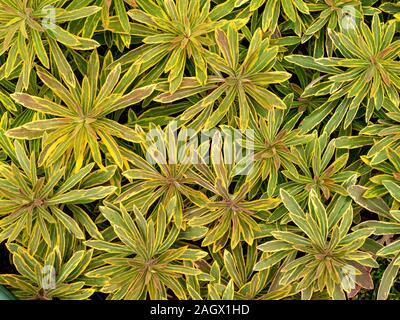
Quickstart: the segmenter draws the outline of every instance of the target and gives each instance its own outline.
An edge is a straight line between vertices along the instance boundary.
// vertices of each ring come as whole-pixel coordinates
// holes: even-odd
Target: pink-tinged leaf
[[[27,94],[21,93],[15,93],[10,96],[16,101],[16,102],[24,106],[29,109],[57,116],[63,117],[70,116],[75,116],[72,112],[65,108],[55,103],[45,99],[39,97],[35,97]]]
[[[100,117],[116,111],[137,103],[141,101],[150,95],[154,90],[156,86],[157,85],[149,85],[144,87],[136,89],[135,89],[130,93],[123,96],[117,100],[114,104],[109,106],[107,109],[107,107],[100,113]]]
[[[216,41],[225,59],[230,67],[233,68],[235,67],[235,60],[233,56],[232,55],[229,45],[228,39],[226,35],[222,30],[218,29],[215,31]]]

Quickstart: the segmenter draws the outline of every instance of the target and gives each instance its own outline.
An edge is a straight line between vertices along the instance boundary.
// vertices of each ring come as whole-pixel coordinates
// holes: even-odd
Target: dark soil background
[[[6,247],[5,246],[5,242],[1,244],[0,245],[0,274],[15,273],[16,273],[16,271],[9,259],[9,253]]]

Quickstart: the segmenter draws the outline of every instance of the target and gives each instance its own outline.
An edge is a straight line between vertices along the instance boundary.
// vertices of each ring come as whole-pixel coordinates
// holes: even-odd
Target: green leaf
[[[379,287],[377,296],[377,300],[386,300],[388,297],[391,289],[398,274],[400,267],[399,265],[394,265],[395,259],[392,260],[392,261],[385,270],[382,276]]]
[[[392,196],[396,201],[400,202],[400,186],[393,182],[394,181],[387,180],[382,181],[383,184]]]
[[[61,203],[78,204],[90,203],[92,201],[104,198],[112,193],[116,190],[116,187],[111,186],[107,187],[96,187],[88,189],[82,190],[76,190],[70,191],[66,193],[54,196],[49,200],[47,202],[48,205],[61,204]]]
[[[256,263],[254,267],[254,271],[260,271],[270,268],[279,262],[290,254],[290,251],[284,251],[282,252],[278,252],[274,253],[267,258],[260,261]]]

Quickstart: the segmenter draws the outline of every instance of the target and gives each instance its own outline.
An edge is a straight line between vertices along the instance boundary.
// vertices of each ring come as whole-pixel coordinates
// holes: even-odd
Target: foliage
[[[107,242],[100,240],[89,240],[86,244],[90,247],[110,253],[106,258],[102,259],[107,266],[101,266],[87,273],[87,277],[107,277],[107,285],[102,288],[102,292],[111,293],[110,299],[133,299],[146,298],[148,293],[151,299],[167,299],[167,288],[172,290],[179,299],[186,299],[186,293],[182,286],[181,275],[198,275],[202,272],[192,266],[185,266],[182,261],[194,262],[206,256],[206,252],[181,245],[176,248],[174,244],[179,234],[178,229],[173,226],[171,230],[167,230],[167,214],[162,206],[158,213],[156,224],[151,220],[147,221],[138,209],[134,208],[135,221],[123,206],[119,212],[119,209],[111,206],[100,207],[101,212],[110,222],[116,235],[122,243],[114,242]]]
[[[2,248],[0,282],[19,299],[229,299],[399,299],[397,286],[400,273],[400,7],[398,1],[355,0],[0,0],[0,244]]]
[[[363,274],[364,267],[378,267],[371,254],[357,249],[362,247],[366,239],[375,231],[371,228],[365,228],[349,233],[353,218],[353,212],[351,202],[342,197],[338,197],[336,203],[330,203],[331,212],[328,212],[318,197],[317,193],[312,188],[308,203],[308,211],[305,213],[293,197],[283,189],[281,189],[281,197],[289,213],[290,217],[304,236],[297,233],[285,231],[273,231],[272,234],[275,240],[263,243],[257,247],[264,252],[271,253],[266,258],[259,261],[255,266],[255,270],[263,270],[277,263],[283,259],[293,254],[297,259],[288,259],[281,271],[282,275],[279,282],[283,285],[297,283],[297,290],[301,292],[303,298],[309,299],[315,291],[322,291],[326,289],[329,295],[335,299],[345,299],[344,291],[350,293],[354,286],[351,282],[352,280],[363,286],[363,278],[351,277],[351,273],[355,276]],[[299,252],[304,254],[299,256]]]

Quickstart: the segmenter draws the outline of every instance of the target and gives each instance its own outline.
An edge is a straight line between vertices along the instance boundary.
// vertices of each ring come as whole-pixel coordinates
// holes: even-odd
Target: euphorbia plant
[[[81,85],[72,86],[63,84],[54,77],[43,70],[38,72],[39,77],[52,92],[53,96],[61,100],[62,104],[51,101],[51,99],[33,96],[25,93],[14,93],[12,96],[16,102],[32,110],[47,114],[53,118],[41,120],[35,120],[20,127],[9,130],[6,134],[10,137],[28,139],[36,139],[43,136],[43,148],[38,160],[40,164],[52,164],[67,154],[72,154],[76,162],[76,171],[81,167],[86,154],[90,154],[92,158],[99,166],[103,166],[103,159],[101,152],[100,145],[104,146],[112,158],[119,167],[123,167],[123,161],[119,147],[115,137],[121,138],[133,142],[139,142],[143,139],[136,131],[108,118],[107,115],[139,102],[151,94],[156,86],[152,85],[135,89],[128,93],[125,93],[137,74],[137,66],[133,65],[125,75],[121,78],[121,66],[119,65],[112,69],[103,82],[99,77],[100,65],[98,54],[94,51],[89,60],[88,68]]]
[[[327,211],[316,193],[312,188],[308,202],[308,209],[305,213],[294,198],[282,188],[280,192],[283,203],[288,210],[291,219],[299,229],[299,232],[277,231],[272,232],[274,240],[268,241],[258,246],[261,251],[268,253],[255,265],[254,270],[262,270],[268,268],[290,256],[296,259],[288,258],[281,269],[282,274],[279,281],[281,285],[296,284],[296,290],[301,292],[303,299],[311,299],[314,292],[326,290],[332,299],[345,299],[345,292],[349,293],[355,287],[355,283],[369,287],[370,283],[365,281],[364,277],[356,277],[366,272],[365,267],[379,267],[370,253],[360,250],[367,238],[374,232],[374,228],[367,228],[353,232],[349,232],[352,223],[353,213],[351,202],[344,198],[338,198],[338,205],[331,205],[331,212]]]
[[[38,1],[36,0],[0,0],[0,56],[4,54],[8,54],[6,62],[0,69],[2,74],[6,78],[11,75],[14,69],[18,68],[19,79],[18,88],[28,89],[31,71],[37,58],[44,67],[50,68],[50,55],[55,63],[63,79],[71,85],[75,85],[74,73],[60,47],[59,43],[73,49],[84,50],[92,50],[100,45],[97,41],[81,37],[72,33],[59,25],[75,20],[88,17],[102,9],[96,6],[91,6],[75,5],[74,9],[70,10],[63,8],[63,1],[53,0]]]

